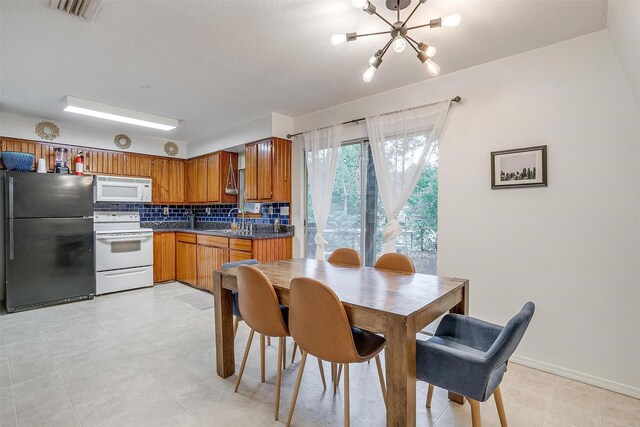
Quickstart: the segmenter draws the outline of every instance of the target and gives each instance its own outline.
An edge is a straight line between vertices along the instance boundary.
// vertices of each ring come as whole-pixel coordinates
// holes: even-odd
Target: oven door
[[[95,249],[96,255],[96,271],[102,271],[154,265],[153,264],[153,232],[136,232],[135,231],[122,233],[97,233]]]

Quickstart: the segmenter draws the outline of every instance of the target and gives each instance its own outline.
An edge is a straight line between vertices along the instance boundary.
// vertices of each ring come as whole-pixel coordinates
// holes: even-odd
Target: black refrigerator
[[[11,172],[3,172],[4,184],[4,223],[6,290],[6,307],[9,312],[94,297],[95,293],[95,272],[93,222],[93,177],[57,174],[40,174],[29,172]]]

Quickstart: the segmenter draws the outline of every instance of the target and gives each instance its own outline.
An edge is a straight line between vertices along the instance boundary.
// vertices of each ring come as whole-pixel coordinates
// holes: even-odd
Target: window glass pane
[[[361,143],[342,146],[339,150],[339,155],[329,217],[325,228],[324,237],[329,243],[326,251],[327,255],[337,248],[344,247],[354,248],[360,252],[361,232]],[[307,223],[307,257],[315,258],[316,245],[314,240],[316,232],[316,226],[313,216],[313,208],[310,188],[308,188],[307,195],[308,212]]]
[[[406,254],[413,260],[417,272],[436,275],[437,255],[437,223],[438,201],[438,155],[436,146],[430,158],[429,164],[421,176],[406,204],[398,216],[399,221],[403,229],[403,233],[397,239],[395,245],[397,252]],[[377,193],[377,209],[376,216],[378,220],[375,234],[376,254],[381,253],[382,241],[382,228],[386,222],[386,218],[380,195]]]
[[[374,165],[371,156],[369,146],[366,142],[362,144],[352,144],[341,147],[332,199],[332,205],[324,235],[329,244],[327,254],[339,247],[350,247],[359,250],[366,266],[372,266],[382,250],[382,227],[387,223],[380,194],[377,185]],[[420,178],[413,192],[398,218],[405,232],[396,240],[396,250],[411,257],[419,273],[436,274],[437,250],[438,172],[438,155],[436,146],[431,156],[429,165]],[[316,245],[314,239],[316,231],[312,207],[311,193],[309,188],[307,194],[307,257],[315,258]],[[364,173],[360,174],[362,165]],[[364,151],[364,159],[360,158]]]

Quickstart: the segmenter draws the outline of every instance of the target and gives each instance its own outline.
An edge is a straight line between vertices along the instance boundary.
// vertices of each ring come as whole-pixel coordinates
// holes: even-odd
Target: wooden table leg
[[[462,301],[448,311],[451,313],[468,315],[469,307],[469,285],[468,280],[464,287]],[[459,404],[464,404],[464,396],[448,391],[448,399]]]
[[[232,309],[232,291],[227,289],[222,288],[222,275],[216,271],[214,274],[214,314],[216,345],[216,354],[217,374],[221,377],[225,378],[231,375],[235,372],[234,344],[233,318]],[[235,280],[233,277],[228,280]]]
[[[411,427],[416,425],[416,335],[415,327],[408,323],[406,318],[399,316],[389,316],[388,321],[389,328],[385,336],[387,343],[385,350],[385,359],[387,384],[387,427]]]

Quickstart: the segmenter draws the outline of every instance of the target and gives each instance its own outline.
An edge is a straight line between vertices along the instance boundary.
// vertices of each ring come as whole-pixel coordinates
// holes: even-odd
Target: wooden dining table
[[[289,305],[289,288],[291,280],[296,277],[309,277],[320,281],[329,286],[342,301],[351,324],[356,327],[384,335],[387,341],[385,356],[387,391],[387,426],[416,426],[416,334],[443,314],[449,312],[463,314],[468,314],[468,280],[415,273],[410,273],[334,264],[310,259],[292,259],[256,265],[271,280],[281,304]],[[214,279],[216,353],[217,374],[225,378],[235,373],[233,319],[232,314],[232,290],[237,290],[237,267],[216,272]],[[449,398],[458,403],[463,403],[463,397],[449,392]]]

